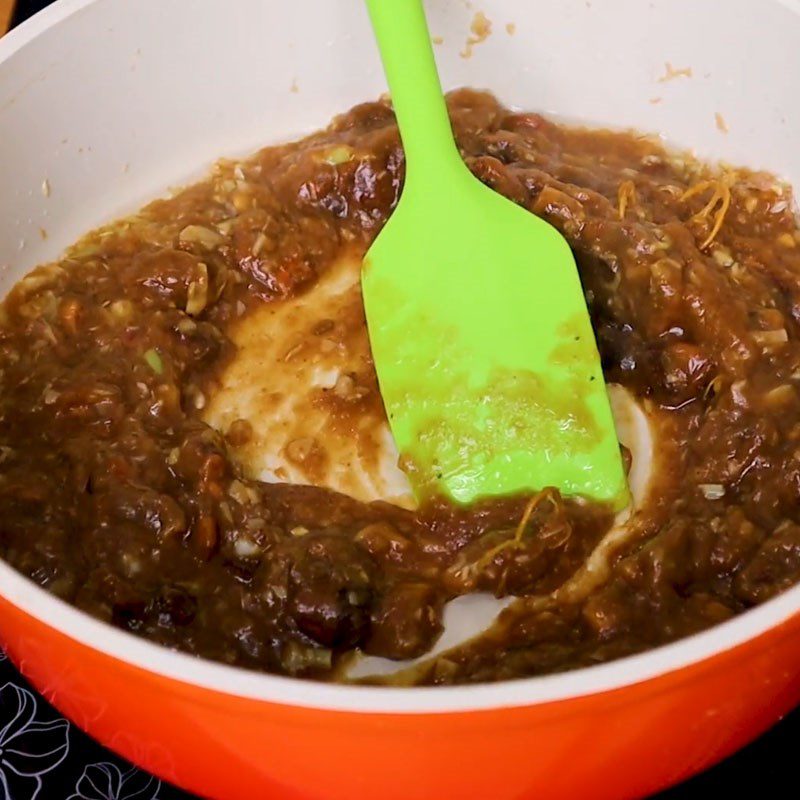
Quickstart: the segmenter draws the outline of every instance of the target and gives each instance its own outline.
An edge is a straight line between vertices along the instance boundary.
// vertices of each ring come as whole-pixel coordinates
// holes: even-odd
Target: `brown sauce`
[[[563,670],[641,651],[711,626],[779,593],[800,577],[800,239],[789,190],[767,174],[717,169],[665,151],[656,141],[633,134],[561,127],[535,114],[510,113],[489,96],[461,90],[448,98],[457,137],[467,164],[482,181],[561,229],[576,254],[608,381],[623,384],[653,411],[665,449],[651,501],[636,514],[631,535],[610,555],[604,580],[583,594],[553,595],[578,570],[612,524],[608,509],[563,499],[554,490],[460,509],[436,502],[418,511],[353,499],[320,487],[260,482],[247,476],[235,453],[253,436],[248,420],[235,420],[221,433],[203,422],[202,411],[235,355],[235,327],[262,308],[308,292],[343,253],[364,253],[397,202],[403,179],[403,157],[391,110],[383,103],[365,104],[338,118],[329,129],[296,144],[267,149],[242,163],[221,162],[209,179],[86,237],[57,262],[36,269],[13,289],[0,311],[0,553],[11,565],[53,593],[97,617],[159,643],[205,657],[262,670],[330,679],[343,655],[354,648],[395,659],[423,655],[437,638],[445,601],[473,590],[520,596],[487,636],[428,665],[413,680],[442,683],[493,680]],[[383,414],[374,374],[367,356],[338,391],[325,396],[344,430],[365,415]],[[312,478],[326,469],[325,455],[308,443],[293,450]],[[337,320],[314,334],[330,336]]]

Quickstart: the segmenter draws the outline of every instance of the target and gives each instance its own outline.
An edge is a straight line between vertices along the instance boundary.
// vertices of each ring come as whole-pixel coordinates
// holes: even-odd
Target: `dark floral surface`
[[[26,684],[0,650],[0,800],[193,800],[190,796],[142,772],[104,749],[63,718]],[[681,786],[659,795],[658,800],[706,800],[713,797],[794,797],[800,792],[794,766],[800,741],[800,713],[799,709],[755,743],[721,765]],[[48,4],[51,0],[18,0],[12,23],[17,24]]]
[[[190,796],[133,767],[104,749],[63,718],[22,679],[0,649],[0,800],[191,800]]]

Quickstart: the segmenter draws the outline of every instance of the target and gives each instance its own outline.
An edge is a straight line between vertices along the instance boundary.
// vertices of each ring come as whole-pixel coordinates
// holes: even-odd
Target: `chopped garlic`
[[[198,279],[189,284],[188,291],[186,309],[186,313],[192,316],[199,314],[203,311],[207,304],[208,300],[208,274],[206,265],[201,263],[198,267],[199,274]]]
[[[722,246],[716,246],[712,254],[713,259],[719,264],[724,267],[729,267],[735,262],[729,250]]]
[[[699,487],[705,498],[709,500],[718,500],[725,496],[725,487],[721,484],[700,484]]]
[[[346,145],[340,145],[329,150],[322,156],[322,161],[333,166],[337,166],[350,161],[354,158],[354,153],[353,148]]]
[[[241,558],[249,558],[257,555],[262,551],[258,544],[250,536],[242,535],[234,542],[234,550],[237,556]]]
[[[263,231],[258,233],[254,242],[251,249],[251,253],[254,258],[257,258],[260,254],[264,247],[267,243],[267,237]]]
[[[186,244],[198,244],[208,249],[213,249],[223,242],[223,238],[218,232],[200,225],[188,225],[179,233],[179,242]]]
[[[755,331],[752,335],[754,340],[760,345],[767,348],[781,345],[788,342],[788,334],[784,327],[776,330],[762,331]]]

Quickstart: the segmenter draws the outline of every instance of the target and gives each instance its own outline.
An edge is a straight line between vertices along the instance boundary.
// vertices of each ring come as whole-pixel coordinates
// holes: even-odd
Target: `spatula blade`
[[[573,256],[564,238],[552,226],[482,185],[464,169],[464,180],[443,188],[447,199],[430,194],[404,198],[366,256],[362,273],[362,288],[373,356],[392,432],[418,498],[439,493],[463,504],[484,497],[557,487],[567,495],[579,495],[621,506],[627,501],[626,482],[597,348]]]

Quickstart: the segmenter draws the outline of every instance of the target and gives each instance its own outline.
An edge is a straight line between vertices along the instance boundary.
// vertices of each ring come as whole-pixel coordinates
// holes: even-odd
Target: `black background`
[[[658,800],[702,800],[723,796],[733,798],[746,797],[765,798],[798,796],[796,764],[800,758],[800,709],[789,716],[763,737],[729,760],[683,785],[670,790],[658,796]],[[120,760],[107,753],[86,737],[73,730],[70,757],[59,769],[79,775],[84,763],[107,760],[122,764]],[[49,4],[48,0],[19,0],[11,24],[17,24]],[[159,794],[160,800],[191,800],[188,796],[163,784]],[[23,683],[11,673],[9,662],[4,662],[0,671],[0,685],[8,678]]]

